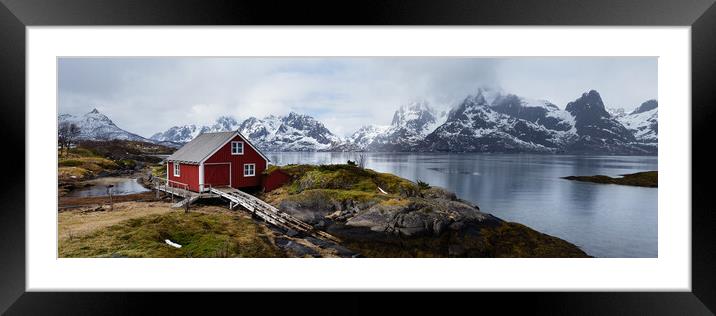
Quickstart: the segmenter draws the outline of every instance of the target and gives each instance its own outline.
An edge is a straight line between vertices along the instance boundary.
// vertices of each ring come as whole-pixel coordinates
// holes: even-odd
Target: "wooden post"
[[[107,186],[107,192],[109,197],[110,203],[110,211],[113,211],[113,204],[112,193],[112,189],[114,185],[111,185],[111,184]]]

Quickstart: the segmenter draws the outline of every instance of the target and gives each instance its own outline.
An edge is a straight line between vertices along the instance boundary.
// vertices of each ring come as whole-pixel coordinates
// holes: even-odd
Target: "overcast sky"
[[[401,105],[417,99],[425,99],[437,108],[446,108],[455,104],[484,85],[498,87],[521,96],[552,101],[561,108],[590,89],[598,90],[607,106],[632,109],[645,100],[657,98],[657,59],[653,57],[637,58],[632,57],[546,58],[523,57],[517,58],[194,58],[161,58],[60,58],[59,63],[59,112],[80,115],[96,108],[111,118],[119,127],[146,137],[175,125],[210,124],[220,115],[229,115],[241,120],[251,116],[262,117],[269,114],[286,114],[291,111],[314,116],[337,135],[345,136],[366,124],[389,124],[395,110]]]

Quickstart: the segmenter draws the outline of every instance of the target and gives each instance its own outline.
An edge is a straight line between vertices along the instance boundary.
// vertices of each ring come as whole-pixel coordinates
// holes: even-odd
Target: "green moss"
[[[362,203],[372,201],[382,201],[390,198],[383,195],[361,191],[351,190],[323,189],[312,189],[310,190],[306,190],[296,194],[289,195],[286,199],[290,201],[307,204],[316,202],[317,201],[328,202],[326,201],[344,202],[349,200]]]
[[[410,257],[492,257],[515,258],[585,258],[589,256],[577,247],[561,239],[538,232],[520,224],[504,222],[499,225],[492,227],[488,226],[482,227],[476,232],[462,232],[448,231],[438,236],[421,236],[405,237],[393,235],[385,235],[378,238],[373,238],[362,240],[354,240],[342,236],[346,246],[368,257],[387,258]]]
[[[380,188],[390,194],[413,196],[418,192],[418,188],[416,184],[394,175],[386,173],[381,173],[368,169],[363,169],[355,166],[347,165],[289,165],[280,167],[273,167],[271,171],[279,169],[288,174],[292,177],[292,181],[286,185],[290,194],[296,194],[305,190],[320,189],[332,189],[339,190],[360,191],[374,193],[378,193]]]
[[[381,203],[382,205],[389,206],[394,206],[405,207],[412,203],[409,199],[401,199],[395,198],[393,199],[389,199],[382,202]]]
[[[138,257],[274,257],[283,256],[282,252],[267,239],[265,228],[256,224],[250,219],[224,213],[190,213],[176,212],[162,215],[157,215],[128,220],[86,236],[61,241],[59,249],[61,257],[100,257],[115,256]],[[166,244],[165,239],[180,244],[182,248],[175,248]]]
[[[587,176],[573,176],[563,177],[563,179],[604,184],[613,184],[637,186],[648,187],[658,187],[658,171],[648,171],[646,172],[642,172],[631,174],[626,174],[619,178],[615,178],[603,175]]]
[[[487,229],[482,229],[480,233],[484,244],[486,253],[492,257],[501,257],[524,258],[532,257],[547,258],[588,257],[586,253],[572,244],[561,239],[541,233],[521,224],[510,222],[504,222],[499,226]]]

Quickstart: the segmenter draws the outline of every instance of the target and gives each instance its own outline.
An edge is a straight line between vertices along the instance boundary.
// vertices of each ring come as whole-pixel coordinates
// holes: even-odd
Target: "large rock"
[[[447,227],[456,222],[480,222],[490,219],[488,215],[480,212],[477,208],[461,201],[449,200],[438,198],[427,199],[421,198],[415,198],[402,202],[377,204],[351,218],[345,222],[347,226],[364,227],[377,232],[383,232],[408,236],[424,236],[428,235],[439,236]]]

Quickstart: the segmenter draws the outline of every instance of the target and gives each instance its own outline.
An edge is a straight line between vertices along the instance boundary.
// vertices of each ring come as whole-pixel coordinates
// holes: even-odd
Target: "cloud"
[[[632,108],[647,99],[656,97],[656,58],[430,58],[426,57],[278,58],[203,58],[154,57],[150,58],[60,58],[59,63],[59,109],[61,113],[82,114],[96,107],[113,119],[118,126],[144,136],[149,136],[175,125],[212,123],[219,115],[230,115],[240,119],[271,114],[285,114],[291,111],[312,115],[326,124],[329,129],[343,136],[366,124],[389,124],[394,111],[401,105],[416,99],[425,99],[441,109],[452,106],[482,85],[499,85],[508,91],[530,97],[548,99],[562,107],[588,89],[598,89],[608,104]]]

